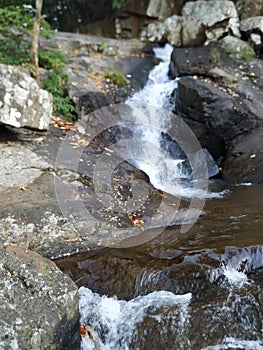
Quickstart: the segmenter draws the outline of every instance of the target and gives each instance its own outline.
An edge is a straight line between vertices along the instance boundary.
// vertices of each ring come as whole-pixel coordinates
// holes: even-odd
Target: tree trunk
[[[39,84],[39,74],[38,55],[38,43],[40,27],[41,15],[43,0],[36,0],[35,2],[36,12],[34,22],[33,34],[32,39],[30,56],[31,60],[31,64],[33,65],[34,72],[33,74]]]

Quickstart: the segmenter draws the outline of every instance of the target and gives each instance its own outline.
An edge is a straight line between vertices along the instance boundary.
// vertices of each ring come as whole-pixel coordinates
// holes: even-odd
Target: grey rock
[[[168,17],[173,14],[174,14],[175,8],[175,2],[174,2],[167,0],[150,0],[148,6],[146,13],[147,16],[157,18],[160,20],[162,20]]]
[[[226,159],[225,161],[223,175],[225,180],[232,182],[235,182],[237,178],[241,182],[246,182],[257,183],[262,182],[263,166],[263,127],[258,128],[247,134],[242,138],[237,138],[233,143],[227,153]]]
[[[209,82],[193,79],[189,77],[185,77],[179,81],[177,98],[178,104],[178,112],[193,129],[200,141],[203,147],[206,147],[216,160],[219,156],[224,156],[226,149],[235,137],[251,131],[262,123],[263,107],[261,93],[251,87],[242,85],[236,87],[239,95],[234,99],[225,91],[215,86]],[[246,99],[250,95],[252,99]]]
[[[261,50],[262,49],[263,31],[263,16],[259,16],[255,17],[252,17],[245,19],[242,20],[240,24],[240,30],[252,41],[257,49]]]
[[[230,31],[236,36],[240,36],[239,29],[239,21],[233,1],[204,1],[200,0],[195,2],[187,2],[182,9],[182,15],[184,19],[183,32],[183,44],[186,46],[195,45],[200,45],[200,41],[202,40],[207,43],[215,40],[221,37]],[[221,26],[217,26],[219,22]]]
[[[154,23],[150,23],[147,27],[146,31],[146,35],[149,41],[152,42],[159,42],[166,38],[167,33],[167,29],[164,23],[158,22]]]
[[[250,17],[261,16],[263,15],[263,0],[238,0],[236,3],[236,7],[240,20],[245,19]]]
[[[12,66],[7,66],[0,63],[0,122],[9,125],[17,127],[26,127],[43,130],[49,129],[48,128],[52,111],[52,96],[47,91],[40,89],[35,80],[17,68]]]
[[[169,1],[167,0],[144,0],[140,1],[133,0],[127,1],[118,13],[118,16],[116,20],[116,36],[124,38],[139,37],[143,41],[147,41],[147,33],[149,24],[154,24],[154,27],[150,26],[149,31],[152,34],[148,36],[150,37],[155,36],[157,38],[151,41],[159,41],[163,38],[157,39],[161,35],[153,32],[155,30],[162,31],[161,28],[165,19],[174,15],[181,16],[182,8],[186,0]]]
[[[1,160],[0,177],[0,192],[9,187],[23,187],[27,185],[33,181],[41,175],[43,171],[42,169],[48,168],[50,165],[44,158],[38,155],[34,152],[26,145],[22,143],[16,143],[6,146],[6,144],[0,143],[0,156]]]
[[[239,56],[243,54],[241,53],[247,52],[249,51],[253,57],[253,51],[249,43],[245,41],[230,35],[229,35],[223,38],[219,41],[220,45],[228,54],[233,55],[238,57]],[[255,52],[254,55],[255,57]]]
[[[244,32],[247,32],[257,30],[262,34],[263,34],[263,16],[258,16],[256,17],[252,17],[242,20],[240,24],[240,30]]]
[[[1,263],[0,264],[1,285],[0,292],[0,348],[3,349],[39,350],[50,349],[79,349],[78,299],[78,291],[75,285],[70,278],[59,270],[54,263],[29,250],[24,250],[16,246],[8,246],[6,249],[0,248]]]
[[[182,28],[182,17],[175,15],[172,16],[167,18],[162,22],[157,22],[149,24],[147,28],[147,37],[149,41],[154,42],[159,42],[167,40],[172,45],[177,46],[181,46],[182,44],[181,34]]]
[[[101,42],[106,49],[106,53],[110,53],[110,56],[112,56],[112,50],[114,50],[115,54],[119,56],[129,56],[133,54],[140,53],[146,44],[137,39],[125,40],[120,40],[109,38],[104,38],[97,36],[80,34],[63,32],[57,32],[51,40],[47,40],[41,39],[40,43],[42,47],[45,47],[45,49],[56,50],[60,50],[66,53],[68,57],[72,57],[73,55],[84,54],[86,55],[92,52],[98,52],[100,48],[99,47]]]

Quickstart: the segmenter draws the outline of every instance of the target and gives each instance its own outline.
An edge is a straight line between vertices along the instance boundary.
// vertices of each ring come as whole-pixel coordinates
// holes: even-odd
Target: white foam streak
[[[224,276],[228,282],[231,287],[235,287],[242,288],[245,284],[249,284],[250,282],[247,276],[247,273],[262,267],[263,265],[263,246],[254,246],[256,247],[234,248],[228,248],[221,258],[222,262],[220,267],[210,271],[210,278],[211,283],[216,281],[220,276]]]
[[[231,337],[226,337],[221,344],[213,345],[200,349],[203,350],[227,350],[231,348],[232,349],[245,350],[263,350],[263,342],[260,340],[244,340]]]
[[[181,327],[187,320],[187,308],[191,300],[191,294],[180,295],[176,295],[171,292],[165,291],[157,291],[144,296],[140,296],[129,301],[119,300],[105,296],[101,296],[82,286],[79,290],[79,305],[81,317],[81,321],[90,326],[94,333],[94,338],[99,345],[101,350],[118,350],[129,349],[132,337],[136,331],[136,325],[140,324],[144,319],[146,315],[151,316],[152,313],[157,321],[162,319],[161,310],[166,307],[177,305],[181,311]],[[95,349],[94,343],[85,335],[81,345],[83,350],[88,350]]]

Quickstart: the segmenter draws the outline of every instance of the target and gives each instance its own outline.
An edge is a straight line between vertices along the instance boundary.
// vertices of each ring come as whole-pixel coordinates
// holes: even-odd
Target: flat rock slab
[[[38,155],[30,149],[29,145],[21,143],[12,143],[12,142],[8,144],[0,143],[0,156],[1,160],[0,177],[0,190],[3,190],[9,187],[23,187],[27,185],[32,182],[41,175],[44,169],[50,166],[48,162],[42,157]]]
[[[109,38],[105,38],[97,36],[63,32],[56,32],[52,40],[41,40],[41,45],[48,49],[58,49],[66,52],[67,51],[72,54],[73,53],[78,53],[98,52],[98,48],[105,54],[109,56],[129,56],[132,54],[141,53],[146,44],[142,42],[139,39],[121,40]]]
[[[22,249],[16,246],[9,246],[5,249],[0,247],[0,274],[1,278],[0,299],[0,349],[19,349],[23,350],[30,349],[34,350],[45,349],[79,349],[78,296],[78,292],[77,288],[70,278],[59,270],[54,263],[42,257],[34,252]]]
[[[163,230],[162,227],[167,226],[164,209],[157,215],[158,206],[165,200],[168,210],[172,208],[174,215],[171,225],[181,225],[185,214],[176,210],[174,200],[169,198],[163,199],[162,193],[156,190],[149,184],[147,176],[126,162],[119,161],[120,167],[112,174],[112,189],[104,189],[94,183],[94,168],[103,152],[107,159],[105,171],[112,173],[111,162],[116,160],[109,148],[97,141],[90,142],[89,148],[82,145],[89,141],[76,130],[66,133],[51,127],[45,138],[40,143],[38,135],[32,135],[31,140],[27,137],[27,142],[21,141],[22,135],[15,137],[21,140],[13,141],[13,134],[5,134],[5,141],[0,142],[0,149],[5,151],[0,153],[0,161],[4,164],[7,154],[12,148],[18,153],[17,147],[24,152],[21,160],[11,163],[9,171],[10,177],[14,179],[1,188],[0,195],[0,224],[1,238],[4,245],[16,244],[25,249],[30,249],[48,258],[56,258],[75,253],[103,247],[126,247],[136,245],[150,240]],[[143,218],[143,227],[134,227],[127,214],[141,208],[147,202],[146,209],[141,210],[140,214]],[[57,156],[59,148],[66,157],[64,164],[57,161]],[[24,168],[28,170],[26,179],[30,181],[25,183]],[[136,196],[132,207],[132,195]],[[20,173],[23,175],[20,182]]]

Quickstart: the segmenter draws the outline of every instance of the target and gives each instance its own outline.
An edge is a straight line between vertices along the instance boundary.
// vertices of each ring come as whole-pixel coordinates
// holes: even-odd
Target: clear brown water
[[[100,335],[103,349],[125,349],[124,344],[128,344],[128,349],[201,349],[211,345],[213,349],[262,349],[263,307],[263,185],[233,187],[230,193],[219,199],[208,199],[204,209],[206,213],[178,242],[178,227],[167,229],[152,241],[137,247],[126,249],[103,249],[80,254],[57,261],[58,266],[68,273],[79,286],[85,286],[93,292],[91,299],[87,299],[87,303],[92,303],[96,293],[112,296],[116,295],[118,299],[129,300],[133,303],[137,301],[136,297],[149,298],[150,293],[158,291],[168,291],[176,295],[187,295],[191,292],[191,301],[184,310],[175,303],[165,304],[155,308],[149,306],[143,317],[128,332],[130,337],[117,336],[113,343]],[[98,320],[86,319],[100,334]],[[143,298],[137,311],[133,309],[134,315],[148,303]],[[129,303],[122,307],[124,319],[129,311]],[[183,313],[184,324],[180,326],[179,313]],[[157,319],[157,315],[161,315],[162,322],[153,322],[153,318]],[[179,327],[181,336],[175,331]],[[156,333],[163,337],[161,342]],[[116,302],[109,299],[109,304]],[[161,298],[156,295],[157,301]],[[152,304],[156,305],[156,299]]]
[[[59,267],[70,275],[79,287],[81,321],[91,326],[96,342],[101,350],[171,350],[214,350],[229,349],[263,350],[263,184],[251,186],[235,186],[221,199],[207,199],[204,209],[205,213],[190,230],[182,234],[179,226],[169,227],[152,240],[142,245],[131,248],[116,249],[104,248],[79,254],[55,261]],[[146,89],[139,97],[146,98],[146,103],[152,103],[154,91]],[[82,348],[86,350],[95,349],[94,343],[87,338],[82,340]],[[161,94],[158,85],[154,86],[158,105]],[[167,80],[161,71],[153,77]]]

